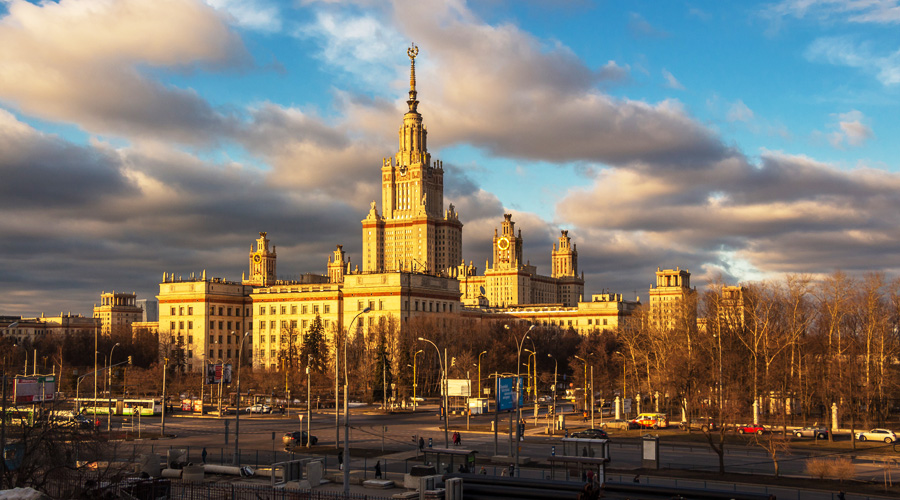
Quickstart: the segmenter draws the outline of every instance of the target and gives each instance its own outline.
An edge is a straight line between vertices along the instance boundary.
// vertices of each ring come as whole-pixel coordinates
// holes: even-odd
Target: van
[[[641,413],[631,422],[635,424],[640,428],[652,428],[654,429],[667,428],[669,424],[667,415],[663,413]]]

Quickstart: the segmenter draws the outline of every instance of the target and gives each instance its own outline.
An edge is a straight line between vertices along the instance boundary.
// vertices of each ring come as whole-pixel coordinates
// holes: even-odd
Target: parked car
[[[876,428],[868,431],[857,432],[855,436],[857,440],[862,441],[872,440],[873,441],[882,441],[886,443],[892,443],[897,441],[897,436],[892,430]]]
[[[762,425],[754,424],[749,424],[745,425],[739,425],[735,426],[735,432],[742,434],[755,434],[762,435],[766,430]]]
[[[553,400],[552,396],[546,395],[542,396],[540,396],[536,401],[540,404],[552,404]]]
[[[593,428],[595,429],[586,429],[582,431],[575,432],[570,435],[574,438],[599,439],[609,439],[609,438],[605,430],[599,429]]]
[[[794,430],[793,435],[798,438],[807,437],[814,437],[818,439],[826,439],[828,436],[828,429],[823,427],[803,427],[805,428]]]
[[[628,420],[617,419],[619,420],[611,420],[602,422],[600,425],[602,429],[617,429],[626,430],[634,428],[637,428],[637,425]]]
[[[712,418],[696,418],[689,421],[683,421],[679,424],[682,430],[700,430],[704,432],[714,431],[718,430],[718,426]]]
[[[299,447],[307,446],[307,439],[308,435],[306,431],[292,431],[294,432],[289,432],[283,435],[283,443],[287,452],[294,448]],[[317,445],[317,436],[309,436],[309,441],[311,446]]]
[[[270,405],[262,404],[254,404],[246,409],[247,413],[254,413],[267,414],[272,412],[272,408]]]

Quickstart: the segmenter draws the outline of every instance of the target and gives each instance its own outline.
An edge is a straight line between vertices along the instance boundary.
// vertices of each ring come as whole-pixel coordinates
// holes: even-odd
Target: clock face
[[[401,176],[405,176],[407,172],[407,166],[404,165],[400,167],[399,171]]]
[[[510,244],[509,239],[505,237],[502,237],[498,240],[497,245],[500,250],[504,250],[508,249]]]
[[[262,260],[261,259],[260,255],[257,254],[256,256],[255,254],[253,260],[257,263],[258,263]]]

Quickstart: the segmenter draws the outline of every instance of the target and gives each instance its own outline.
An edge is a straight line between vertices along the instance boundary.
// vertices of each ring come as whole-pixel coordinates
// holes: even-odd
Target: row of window
[[[278,331],[279,327],[278,321],[272,320],[268,321],[264,320],[259,320],[259,330],[263,331],[267,329],[267,325],[270,331]],[[280,325],[280,329],[283,331],[295,331],[298,327],[298,320],[281,320]],[[299,322],[300,328],[305,331],[311,323],[311,320],[304,319]],[[331,320],[327,319],[322,320],[323,327],[327,329],[331,326]]]
[[[209,309],[209,316],[215,316],[217,311],[219,316],[232,316],[241,317],[241,307],[228,307],[211,305]],[[193,306],[170,306],[170,316],[191,316],[194,314],[194,310]],[[249,316],[250,312],[249,308],[244,311],[244,316]]]
[[[300,314],[309,314],[311,309],[312,314],[320,314],[320,304],[313,304],[311,305],[302,305],[300,308]],[[263,305],[259,305],[259,315],[266,315],[268,309],[270,315],[278,314],[279,309],[275,305],[267,307]],[[331,310],[331,304],[325,304],[321,306],[321,314],[330,314]],[[290,314],[294,315],[298,314],[298,305],[290,305]],[[284,305],[280,305],[280,314],[284,315],[288,313],[288,306]]]

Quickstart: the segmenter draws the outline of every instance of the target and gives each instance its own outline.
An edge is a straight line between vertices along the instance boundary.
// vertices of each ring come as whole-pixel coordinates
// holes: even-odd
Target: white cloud
[[[754,117],[754,113],[742,100],[738,100],[731,105],[727,115],[727,120],[730,122],[750,122]]]
[[[805,51],[805,57],[811,61],[822,62],[834,65],[857,68],[874,75],[884,86],[891,86],[900,83],[900,51],[887,54],[874,54],[869,44],[856,42],[852,37],[824,37],[815,40]]]
[[[851,146],[861,146],[868,140],[874,137],[874,133],[870,127],[863,123],[867,118],[859,111],[853,110],[849,112],[834,115],[837,121],[830,127],[836,129],[827,136],[830,143],[835,147],[841,148],[845,143]]]
[[[679,90],[685,90],[685,87],[668,71],[666,69],[662,69],[662,74],[666,82],[665,86],[672,89]]]
[[[278,5],[266,0],[205,0],[208,4],[221,11],[226,12],[235,24],[242,27],[263,32],[277,32],[282,29],[281,14]]]
[[[144,135],[191,143],[208,141],[229,127],[229,118],[214,109],[194,91],[165,85],[141,71],[140,67],[158,67],[178,69],[227,67],[243,64],[249,57],[241,41],[211,7],[188,0],[160,0],[149,2],[138,0],[87,3],[73,0],[35,5],[21,0],[13,0],[7,4],[8,14],[0,20],[0,101],[11,104],[26,114],[48,120],[73,123],[92,133],[119,135]]]
[[[771,17],[778,17],[789,16],[797,18],[804,18],[808,17],[823,21],[831,21],[835,20],[856,23],[891,24],[900,23],[900,2],[896,0],[784,0],[767,8],[766,13]]]

